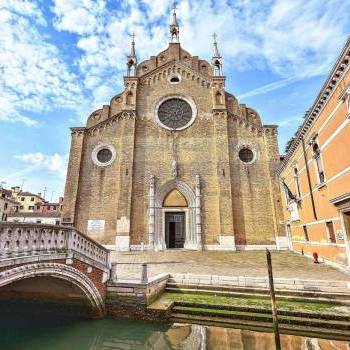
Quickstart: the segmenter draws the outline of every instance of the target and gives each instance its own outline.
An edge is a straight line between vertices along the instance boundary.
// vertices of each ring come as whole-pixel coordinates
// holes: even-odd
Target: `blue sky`
[[[69,126],[83,126],[89,115],[121,90],[130,33],[135,32],[137,54],[140,61],[166,48],[169,40],[168,27],[170,16],[171,1],[157,0],[125,0],[121,1],[103,0],[0,0],[0,160],[0,181],[6,182],[5,187],[24,184],[25,191],[42,192],[47,187],[47,200],[54,199],[63,194],[70,139]],[[224,72],[227,78],[227,90],[237,96],[241,103],[245,103],[259,112],[265,124],[278,124],[280,149],[282,154],[286,142],[295,131],[304,113],[311,105],[347,38],[350,28],[350,1],[338,0],[225,0],[184,0],[178,2],[178,15],[181,27],[180,38],[182,46],[192,54],[210,60],[212,52],[212,32],[217,32],[219,48],[224,60]]]

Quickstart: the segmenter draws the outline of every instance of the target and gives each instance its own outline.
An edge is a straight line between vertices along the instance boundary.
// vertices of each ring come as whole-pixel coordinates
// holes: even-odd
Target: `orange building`
[[[281,181],[285,226],[290,248],[309,257],[315,253],[327,263],[349,269],[350,263],[350,71],[350,37],[311,108],[305,115],[305,119],[279,168],[278,173]]]

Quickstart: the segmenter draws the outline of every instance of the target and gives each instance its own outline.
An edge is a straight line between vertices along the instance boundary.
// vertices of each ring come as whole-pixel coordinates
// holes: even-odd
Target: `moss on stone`
[[[263,298],[245,297],[233,297],[209,295],[197,293],[198,294],[182,293],[172,293],[166,292],[160,297],[163,299],[173,301],[180,301],[198,303],[207,305],[214,304],[223,305],[244,306],[270,309],[271,306],[269,298],[261,299]],[[279,310],[308,312],[314,312],[340,315],[344,315],[348,314],[348,308],[342,309],[336,303],[320,301],[296,301],[278,300],[277,298],[277,306]]]

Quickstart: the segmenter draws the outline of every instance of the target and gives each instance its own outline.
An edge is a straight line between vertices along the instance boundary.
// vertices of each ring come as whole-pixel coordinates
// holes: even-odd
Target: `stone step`
[[[254,288],[230,286],[214,285],[192,284],[181,284],[172,282],[169,279],[167,283],[167,288],[176,288],[186,290],[186,289],[199,290],[229,292],[233,292],[252,293],[258,295],[269,295],[269,290],[265,288]],[[309,290],[311,291],[295,290],[277,290],[275,295],[282,296],[295,296],[316,297],[320,297],[332,299],[339,299],[350,300],[350,290],[346,291],[335,291],[329,292],[319,291]]]
[[[176,301],[173,303],[173,307],[201,308],[205,310],[209,307],[210,309],[221,310],[233,311],[254,313],[271,315],[271,308],[266,308],[251,306],[224,305],[220,304],[206,304],[194,302],[182,302]],[[292,311],[284,310],[278,310],[278,315],[283,316],[299,317],[308,319],[317,318],[315,319],[327,320],[342,321],[350,323],[350,316],[345,315],[334,314],[319,312]]]
[[[188,273],[186,274],[171,274],[169,281],[169,283],[188,285],[202,285],[229,288],[231,287],[236,288],[252,288],[268,290],[269,286],[268,277],[230,276],[196,275]],[[279,278],[274,278],[275,291],[282,291],[288,290],[299,291],[331,292],[329,293],[338,292],[350,293],[350,284],[346,281],[340,280],[336,281],[332,280],[314,280]]]
[[[253,312],[242,311],[222,310],[211,308],[198,307],[197,308],[181,306],[173,306],[173,313],[179,313],[183,314],[223,318],[244,320],[253,321],[260,321],[265,322],[272,323],[272,315],[264,314]],[[315,327],[326,328],[330,327],[336,329],[340,329],[350,331],[350,322],[345,321],[341,320],[327,320],[315,318],[306,318],[294,316],[290,316],[278,315],[279,323],[284,324],[291,324],[295,325]]]
[[[232,319],[221,317],[212,317],[197,315],[192,315],[180,313],[173,313],[170,319],[171,322],[178,323],[191,323],[203,325],[224,327],[229,328],[235,328],[259,331],[272,332],[272,326],[271,322],[254,321],[250,320],[236,319]],[[287,334],[305,336],[320,338],[328,338],[334,340],[350,340],[350,331],[335,329],[330,327],[326,328],[305,326],[306,325],[293,325],[280,323],[279,326],[280,333]]]
[[[246,297],[260,298],[265,299],[269,297],[269,294],[264,294],[252,292],[232,291],[224,291],[202,288],[204,289],[186,289],[188,288],[183,289],[178,287],[175,288],[166,286],[165,291],[169,292],[173,292],[194,294],[217,295],[219,296]],[[326,295],[327,296],[316,296],[294,295],[285,295],[277,294],[277,298],[279,299],[293,301],[314,301],[316,300],[326,302],[331,302],[335,304],[344,305],[350,305],[350,295],[347,299],[339,298],[334,295],[330,297]]]

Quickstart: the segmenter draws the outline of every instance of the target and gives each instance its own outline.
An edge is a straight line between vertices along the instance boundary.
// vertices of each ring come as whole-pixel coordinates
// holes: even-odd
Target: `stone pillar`
[[[195,232],[196,236],[197,246],[198,249],[202,249],[202,232],[201,211],[201,193],[200,180],[200,176],[196,174],[196,180],[195,197],[196,195],[195,202],[195,228],[196,226]]]
[[[141,282],[143,284],[147,284],[148,282],[148,267],[147,263],[143,263],[142,265],[142,269]]]
[[[149,233],[149,244],[151,249],[153,249],[154,245],[155,237],[155,176],[151,175],[150,179],[149,190],[149,225],[148,229]]]

